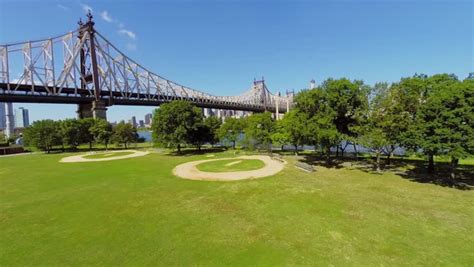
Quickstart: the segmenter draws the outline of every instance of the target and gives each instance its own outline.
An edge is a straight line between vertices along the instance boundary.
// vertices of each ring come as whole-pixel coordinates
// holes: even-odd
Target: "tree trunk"
[[[92,150],[92,142],[89,142],[89,150]]]
[[[387,157],[386,164],[389,165],[391,164],[391,157],[393,156],[393,152],[395,149],[394,145],[390,145],[390,151],[386,151],[389,153],[387,153]]]
[[[295,155],[298,155],[298,145],[296,144],[294,145],[295,151]]]
[[[341,158],[344,158],[344,152],[345,148],[343,149],[341,145],[340,149],[341,147]]]
[[[233,142],[232,148],[235,149],[236,143],[235,139]]]
[[[339,145],[337,145],[336,148],[336,158],[340,157],[339,156]]]
[[[332,146],[328,145],[326,147],[326,164],[329,165],[330,163],[330,159],[331,147]]]
[[[459,160],[457,158],[453,158],[451,159],[450,178],[453,180],[455,180],[456,176],[456,171]]]
[[[358,160],[358,154],[357,150],[356,143],[353,143],[353,147],[355,155],[355,158],[357,162]]]
[[[108,148],[108,143],[106,141],[105,145],[105,149],[107,152]]]
[[[429,153],[428,156],[428,168],[427,170],[429,174],[434,173],[434,155],[431,153]]]
[[[181,147],[179,143],[177,147],[178,153],[182,152],[181,151]]]
[[[381,171],[380,166],[380,151],[377,151],[376,154],[376,171],[379,172]]]

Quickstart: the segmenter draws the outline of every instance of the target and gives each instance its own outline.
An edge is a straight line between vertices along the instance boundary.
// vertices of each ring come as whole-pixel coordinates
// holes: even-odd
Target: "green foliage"
[[[84,119],[80,119],[79,121],[81,125],[80,130],[80,135],[81,143],[89,143],[89,147],[91,150],[92,146],[92,145],[95,139],[94,135],[92,134],[90,130],[93,126],[95,123],[95,119],[93,118],[82,118]]]
[[[60,135],[62,139],[62,145],[65,145],[70,146],[74,151],[83,139],[81,139],[81,126],[84,126],[81,122],[76,119],[66,119],[62,121],[59,121],[59,125]]]
[[[219,138],[219,134],[218,132],[222,124],[222,122],[220,118],[214,116],[210,116],[210,117],[204,119],[204,123],[203,121],[204,126],[208,128],[209,130],[209,135],[206,141],[213,145],[218,142]]]
[[[245,127],[245,119],[231,118],[227,118],[221,125],[217,132],[218,135],[221,142],[232,142],[232,147],[235,149],[236,142],[238,141],[241,134],[244,131]]]
[[[249,142],[250,146],[259,146],[267,148],[271,143],[272,139],[271,137],[274,130],[275,124],[269,112],[264,112],[266,113],[262,113],[254,114],[247,118],[245,133],[246,137]]]
[[[152,129],[154,142],[164,146],[177,148],[179,152],[182,144],[200,142],[199,137],[195,135],[202,131],[197,127],[202,125],[203,117],[199,108],[195,107],[188,101],[172,101],[172,102],[161,105],[160,108],[155,110],[153,117]]]
[[[301,112],[297,109],[294,109],[287,113],[286,113],[282,119],[277,121],[276,124],[275,131],[272,135],[272,140],[276,143],[282,145],[286,144],[290,144],[296,147],[299,145],[304,145],[307,136],[309,135],[306,131],[308,130],[307,123],[307,119],[306,114]]]
[[[60,127],[58,122],[51,120],[40,120],[35,122],[24,130],[24,141],[26,145],[35,147],[48,152],[49,153],[53,146],[60,145],[61,143]]]
[[[97,143],[101,143],[105,145],[106,150],[110,142],[112,138],[114,132],[111,124],[105,120],[101,119],[95,120],[95,123],[90,127],[89,131],[92,135]]]
[[[115,142],[119,144],[123,144],[126,149],[128,144],[136,141],[138,137],[138,135],[136,129],[132,124],[121,121],[113,128],[113,132],[112,139]]]

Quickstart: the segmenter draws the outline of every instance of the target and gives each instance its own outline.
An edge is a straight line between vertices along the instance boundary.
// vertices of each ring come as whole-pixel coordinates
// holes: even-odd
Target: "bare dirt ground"
[[[112,154],[116,152],[135,152],[132,154],[124,155],[120,156],[103,158],[84,158],[84,156],[92,155],[94,154],[85,154],[66,157],[61,159],[60,162],[66,163],[87,162],[109,161],[129,158],[138,157],[146,155],[150,153],[148,151],[126,150],[118,150],[111,153],[107,153],[106,155]]]
[[[184,179],[215,181],[232,181],[248,179],[253,179],[265,177],[273,175],[281,171],[284,167],[284,163],[273,159],[269,156],[257,155],[252,156],[241,156],[234,159],[256,159],[263,161],[265,165],[263,168],[257,170],[247,171],[225,172],[205,172],[198,170],[196,166],[202,163],[211,161],[232,159],[234,158],[227,158],[215,159],[201,160],[184,163],[177,166],[173,169],[173,174]]]

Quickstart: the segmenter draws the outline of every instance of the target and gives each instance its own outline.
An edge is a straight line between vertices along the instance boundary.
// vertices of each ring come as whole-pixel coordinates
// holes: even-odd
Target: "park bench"
[[[278,161],[282,162],[286,162],[285,161],[281,155],[277,154],[272,154],[271,158]]]
[[[296,167],[304,171],[309,172],[314,172],[315,170],[314,166],[303,162],[296,162],[295,164],[295,168]]]

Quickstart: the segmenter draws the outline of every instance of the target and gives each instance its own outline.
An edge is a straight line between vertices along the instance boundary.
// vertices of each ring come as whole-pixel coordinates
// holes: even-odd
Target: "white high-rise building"
[[[22,107],[21,107],[15,110],[15,112],[14,117],[15,115],[15,128],[25,128],[29,126],[29,110]]]

